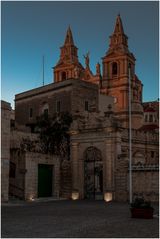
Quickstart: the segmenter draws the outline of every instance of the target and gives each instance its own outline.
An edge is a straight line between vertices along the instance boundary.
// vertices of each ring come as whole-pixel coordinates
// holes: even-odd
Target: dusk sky
[[[159,40],[158,25],[158,13],[159,9],[158,2],[143,2],[117,1],[110,2],[106,1],[102,2],[44,2],[20,2],[1,2],[2,18],[2,30],[1,35],[2,45],[1,49],[2,53],[1,71],[2,87],[2,99],[9,102],[14,106],[14,98],[15,94],[32,89],[37,87],[42,86],[42,56],[45,55],[45,84],[53,83],[53,77],[52,68],[58,61],[60,52],[59,48],[63,45],[66,32],[69,25],[71,26],[75,44],[78,48],[79,61],[84,65],[84,60],[83,55],[90,50],[90,63],[91,69],[95,74],[95,66],[97,62],[101,63],[101,59],[105,54],[109,45],[109,36],[112,34],[117,14],[120,13],[122,19],[124,30],[129,39],[129,48],[136,58],[136,73],[144,85],[143,92],[143,101],[157,100],[159,96],[159,69],[158,71],[159,63],[158,58],[159,54],[158,47]]]

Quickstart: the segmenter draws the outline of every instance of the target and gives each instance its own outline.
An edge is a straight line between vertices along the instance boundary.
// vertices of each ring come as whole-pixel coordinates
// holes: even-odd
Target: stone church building
[[[15,95],[15,121],[9,130],[10,140],[10,164],[8,189],[9,194],[27,200],[31,200],[41,197],[60,197],[70,199],[88,199],[125,201],[129,200],[129,112],[128,108],[129,96],[129,77],[131,82],[132,148],[132,172],[133,196],[142,196],[147,200],[158,201],[159,149],[158,135],[159,117],[158,113],[160,104],[156,101],[152,102],[142,102],[143,85],[135,72],[135,56],[130,51],[128,47],[128,38],[124,31],[120,14],[116,19],[114,30],[110,38],[109,48],[102,58],[102,68],[99,62],[96,65],[96,74],[93,74],[90,68],[90,63],[89,52],[84,56],[85,60],[85,67],[80,63],[78,57],[78,49],[75,44],[70,26],[68,29],[63,46],[60,49],[60,56],[58,62],[53,68],[53,83]],[[36,132],[36,118],[44,113],[51,115],[60,112],[69,112],[74,117],[69,131],[70,137],[70,156],[69,160],[59,158],[59,156],[42,153],[39,147],[39,138]]]

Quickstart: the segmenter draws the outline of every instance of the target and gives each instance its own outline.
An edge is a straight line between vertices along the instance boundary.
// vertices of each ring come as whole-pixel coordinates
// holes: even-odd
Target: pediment
[[[74,68],[75,66],[75,64],[70,63],[66,63],[62,62],[58,64],[53,68]]]
[[[83,66],[78,62],[76,63],[71,63],[67,62],[69,63],[65,62],[58,62],[56,66],[52,68],[54,68],[54,69],[58,68],[62,69],[60,68],[67,68],[72,69],[76,67],[77,66],[82,69],[84,70]]]

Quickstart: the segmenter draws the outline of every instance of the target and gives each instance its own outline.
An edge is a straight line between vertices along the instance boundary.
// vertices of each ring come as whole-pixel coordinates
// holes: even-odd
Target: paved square
[[[150,219],[134,219],[130,217],[129,205],[126,203],[119,203],[113,202],[108,204],[103,201],[83,201],[60,201],[38,202],[2,205],[2,225],[1,230],[2,234],[2,238],[10,237],[15,238],[33,237],[36,238],[52,238],[56,237],[75,238],[81,237],[88,238],[92,238],[96,237],[101,238],[119,238],[117,237],[126,238],[134,237],[141,238],[159,238],[159,225],[158,218]],[[158,209],[158,205],[154,205],[155,211],[156,213]]]

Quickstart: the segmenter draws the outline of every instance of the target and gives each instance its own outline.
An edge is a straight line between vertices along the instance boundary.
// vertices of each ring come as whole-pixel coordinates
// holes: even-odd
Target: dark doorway
[[[38,197],[48,197],[52,196],[52,190],[53,174],[53,166],[51,165],[39,164],[38,167]]]
[[[84,158],[84,195],[85,199],[103,199],[103,167],[102,162],[101,151],[94,147],[90,147],[85,151]]]

